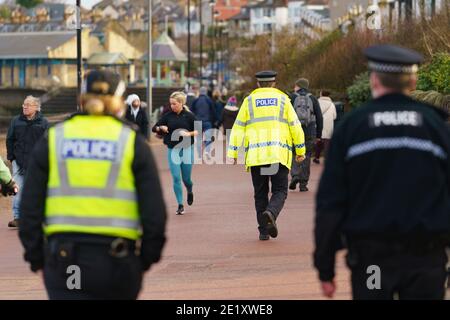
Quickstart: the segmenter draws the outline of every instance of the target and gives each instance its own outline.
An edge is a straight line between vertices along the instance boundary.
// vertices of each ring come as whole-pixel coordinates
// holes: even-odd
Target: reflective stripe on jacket
[[[140,228],[139,215],[134,178],[132,167],[134,156],[134,148],[136,133],[115,118],[107,116],[92,116],[86,117],[75,117],[49,130],[49,176],[45,215],[46,221],[45,230],[46,236],[58,233],[85,233],[121,237],[134,240],[138,239],[140,235]]]
[[[298,156],[306,154],[304,134],[300,123],[288,96],[279,90],[274,88],[259,88],[252,92],[250,96],[245,99],[241,107],[238,115],[232,130],[227,156],[231,158],[237,158],[239,148],[244,144],[246,154],[245,159],[245,164],[247,168],[255,166],[280,163],[290,169],[292,163],[293,149]]]

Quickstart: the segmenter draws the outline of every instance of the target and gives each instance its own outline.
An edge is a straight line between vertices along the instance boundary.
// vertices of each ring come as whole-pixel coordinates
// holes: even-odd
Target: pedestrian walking
[[[225,102],[223,101],[223,97],[220,90],[216,89],[213,93],[213,100],[215,107],[216,116],[216,120],[213,127],[219,129],[221,125],[221,123],[220,121],[223,110],[225,106]]]
[[[128,96],[127,101],[127,109],[125,115],[126,120],[135,124],[139,128],[138,132],[142,134],[147,140],[148,138],[149,126],[149,122],[146,109],[142,108],[140,99],[138,95],[133,94]]]
[[[200,95],[193,103],[191,111],[195,114],[197,120],[202,122],[202,143],[199,144],[199,155],[201,155],[202,148],[205,147],[205,154],[208,159],[211,156],[210,151],[210,146],[213,142],[213,126],[216,122],[216,108],[214,103],[210,97],[208,97],[208,91],[206,87],[202,87],[200,90]]]
[[[237,165],[238,150],[244,144],[246,155],[245,166],[251,172],[254,189],[255,206],[259,232],[259,239],[263,241],[278,237],[278,231],[276,223],[287,197],[289,170],[292,164],[293,150],[295,150],[296,161],[303,161],[305,153],[304,138],[303,130],[287,95],[275,88],[277,72],[271,71],[264,71],[255,74],[258,84],[258,89],[254,90],[243,102],[232,130],[227,155]],[[272,195],[269,201],[269,187],[271,182]]]
[[[334,129],[334,122],[337,117],[337,113],[336,108],[333,102],[330,97],[330,92],[322,89],[320,96],[318,100],[320,105],[321,110],[323,119],[323,127],[321,139],[317,141],[315,148],[315,156],[313,162],[320,165],[320,157],[323,151],[326,155],[328,148],[329,142],[332,136]]]
[[[314,144],[322,139],[323,120],[320,105],[317,99],[309,91],[309,81],[304,78],[300,78],[295,85],[294,92],[291,96],[292,104],[302,125],[303,130],[305,134],[306,156],[306,160],[300,163],[293,161],[291,173],[292,178],[289,187],[290,190],[295,190],[298,183],[300,186],[300,192],[308,192],[308,185],[310,174],[310,168],[314,145]]]
[[[226,137],[227,141],[227,145],[228,144],[231,131],[237,117],[239,110],[238,106],[237,105],[237,100],[235,96],[231,96],[228,100],[222,112],[220,121],[222,124],[223,128],[223,132]]]
[[[333,135],[316,199],[315,240],[314,264],[319,273],[323,294],[331,298],[335,291],[335,253],[344,247],[348,250],[347,264],[352,273],[351,278],[353,299],[362,299],[443,299],[445,294],[446,266],[447,259],[445,247],[450,245],[450,132],[444,121],[449,116],[431,106],[411,99],[408,95],[416,88],[418,65],[424,60],[418,52],[392,45],[377,45],[366,49],[365,54],[369,61],[370,79],[373,100],[354,110],[343,120]]]
[[[40,99],[32,96],[27,96],[24,101],[21,114],[13,118],[9,127],[6,140],[7,154],[7,159],[11,162],[13,171],[13,178],[19,187],[19,191],[13,200],[12,208],[13,214],[13,220],[8,223],[8,227],[13,228],[18,228],[21,215],[19,206],[22,195],[23,180],[28,170],[28,164],[30,160],[31,153],[37,142],[44,134],[48,127],[48,120],[41,114],[41,104]]]
[[[172,111],[163,116],[153,127],[152,131],[164,137],[164,143],[168,149],[168,162],[173,181],[173,188],[178,204],[177,215],[183,215],[185,211],[184,207],[182,181],[187,190],[187,202],[190,207],[193,203],[194,199],[193,188],[193,183],[191,177],[194,160],[194,137],[199,134],[194,128],[196,117],[185,105],[186,101],[186,95],[182,92],[174,92],[170,97],[170,105]]]
[[[81,98],[84,113],[75,115],[63,122],[49,129],[48,135],[39,140],[31,158],[23,190],[23,196],[20,206],[23,215],[19,232],[20,239],[25,249],[25,258],[34,273],[43,270],[43,278],[49,298],[53,300],[75,300],[136,299],[141,289],[143,274],[155,263],[159,261],[165,241],[166,212],[159,179],[152,153],[144,138],[116,116],[125,110],[123,96],[125,85],[119,75],[106,71],[93,71],[87,74],[86,88]]]

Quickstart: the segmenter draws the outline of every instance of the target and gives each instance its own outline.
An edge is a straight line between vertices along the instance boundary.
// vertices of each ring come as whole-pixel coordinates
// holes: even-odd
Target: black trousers
[[[46,258],[44,270],[44,280],[46,289],[50,300],[133,300],[137,299],[141,286],[143,273],[140,260],[131,249],[127,256],[120,258],[110,256],[110,246],[102,244],[81,244],[70,242],[56,243],[51,243],[46,249]],[[76,283],[73,266],[78,267],[79,272],[80,286],[75,288]]]
[[[350,249],[347,258],[347,263],[352,272],[351,281],[354,300],[392,300],[395,298],[402,300],[443,300],[445,297],[445,290],[447,274],[446,270],[447,256],[444,248],[438,248],[425,252],[412,252],[408,250],[395,249],[395,244],[390,248],[375,248],[372,246],[361,247],[355,250]],[[379,267],[379,288],[374,288],[374,281],[375,271],[367,269],[371,266],[375,266]]]
[[[257,166],[251,168],[251,172],[254,191],[255,207],[257,215],[258,228],[261,234],[267,234],[267,231],[263,225],[262,214],[266,210],[271,212],[277,219],[284,205],[288,192],[288,181],[289,169],[280,164],[269,166]],[[269,201],[269,181],[271,184],[271,191],[272,195]]]

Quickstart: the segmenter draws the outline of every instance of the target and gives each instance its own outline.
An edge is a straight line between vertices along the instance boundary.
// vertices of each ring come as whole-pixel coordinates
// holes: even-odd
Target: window
[[[262,18],[262,10],[261,8],[257,8],[254,10],[255,18]]]
[[[270,8],[264,8],[263,11],[263,16],[267,17],[271,17],[273,14],[273,10]]]
[[[272,24],[264,24],[263,27],[263,32],[271,32],[272,30]]]

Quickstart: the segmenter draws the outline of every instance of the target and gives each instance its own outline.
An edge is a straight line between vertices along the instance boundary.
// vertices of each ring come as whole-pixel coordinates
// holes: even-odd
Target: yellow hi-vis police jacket
[[[135,183],[132,166],[136,133],[118,120],[109,116],[76,116],[71,119],[49,130],[49,175],[47,195],[45,209],[45,222],[44,231],[47,236],[63,233],[82,233],[93,234],[137,240],[140,236],[140,222]]]
[[[247,169],[254,166],[267,165],[280,163],[290,169],[292,164],[293,150],[295,149],[296,155],[305,155],[306,151],[304,134],[300,122],[288,96],[280,90],[273,88],[260,88],[253,91],[244,101],[241,107],[231,133],[227,156],[236,159],[238,156],[238,151],[244,142],[245,154],[245,164]]]

